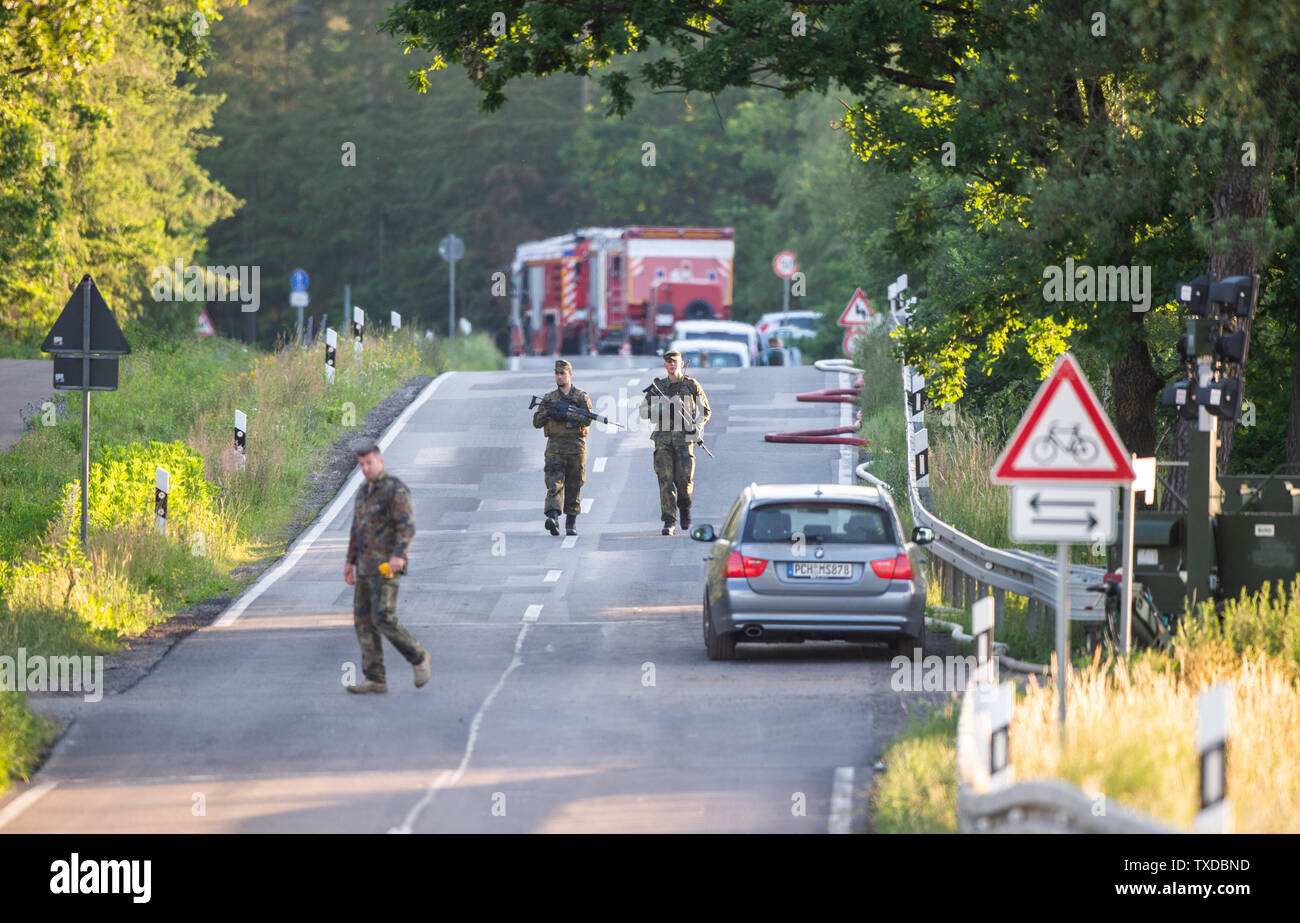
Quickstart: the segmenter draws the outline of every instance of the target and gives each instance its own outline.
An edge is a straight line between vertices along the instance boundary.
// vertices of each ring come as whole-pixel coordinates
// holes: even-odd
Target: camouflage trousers
[[[679,508],[690,510],[693,488],[693,476],[695,461],[693,445],[670,445],[656,444],[653,455],[653,466],[659,485],[662,522],[677,522]]]
[[[581,511],[580,494],[585,478],[585,450],[577,453],[563,453],[547,452],[544,457],[544,473],[547,490],[544,512],[561,510],[560,496],[563,492],[563,502],[562,511],[567,515],[578,515]]]
[[[406,660],[413,665],[423,659],[425,651],[395,616],[399,577],[386,578],[381,575],[364,575],[357,572],[355,576],[354,597],[354,625],[362,653],[362,672],[366,679],[381,683],[386,682],[381,637],[386,637]]]

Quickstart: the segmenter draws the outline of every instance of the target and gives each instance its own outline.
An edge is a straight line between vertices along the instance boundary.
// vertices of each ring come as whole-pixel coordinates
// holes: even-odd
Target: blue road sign
[[[307,291],[309,284],[309,280],[307,272],[302,269],[296,269],[291,275],[290,282],[291,290],[295,292],[303,292]]]

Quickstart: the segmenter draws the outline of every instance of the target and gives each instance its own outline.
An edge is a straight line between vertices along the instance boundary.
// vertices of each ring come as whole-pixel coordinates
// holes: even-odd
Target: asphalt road
[[[552,537],[542,529],[542,435],[531,427],[528,398],[554,387],[548,361],[534,359],[516,371],[443,375],[396,426],[385,462],[413,491],[418,531],[399,596],[399,617],[433,653],[433,680],[417,691],[408,665],[386,644],[389,694],[352,697],[341,687],[346,668],[360,661],[342,569],[357,473],[314,527],[219,622],[184,639],[130,691],[91,703],[72,697],[32,698],[34,708],[76,719],[42,770],[0,805],[2,832],[823,832],[861,829],[869,770],[918,698],[890,691],[887,650],[847,644],[741,645],[735,663],[708,662],[701,637],[702,559],[707,547],[684,536],[661,537],[650,441],[643,428],[627,434],[592,427],[578,538]],[[698,371],[715,413],[706,433],[717,460],[699,454],[694,521],[717,524],[745,483],[847,479],[851,452],[834,446],[765,444],[764,431],[837,426],[848,405],[795,403],[795,392],[843,385],[848,379],[806,367]],[[632,406],[654,370],[654,358],[580,360],[575,383],[591,393],[599,411],[615,417],[620,392]]]
[[[59,393],[53,387],[53,360],[0,359],[0,452],[4,451],[21,438],[24,430],[21,409],[30,403],[39,404],[45,400],[55,398]]]

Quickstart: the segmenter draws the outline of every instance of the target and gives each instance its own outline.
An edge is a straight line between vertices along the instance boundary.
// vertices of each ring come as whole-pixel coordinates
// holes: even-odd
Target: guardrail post
[[[995,631],[1000,634],[1004,629],[1005,604],[1006,600],[1006,591],[999,588],[992,588],[992,595],[994,600],[995,614]]]

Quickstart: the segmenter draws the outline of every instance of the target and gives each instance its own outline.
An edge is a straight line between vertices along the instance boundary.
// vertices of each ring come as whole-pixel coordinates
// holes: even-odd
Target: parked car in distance
[[[781,335],[783,346],[791,339],[815,338],[817,324],[822,316],[820,312],[805,310],[792,310],[794,311],[768,313],[761,316],[756,326],[757,331],[765,344],[770,336],[777,334]]]
[[[668,351],[679,351],[690,368],[742,368],[751,366],[749,348],[745,344],[727,340],[705,339],[673,340]]]
[[[744,344],[749,348],[751,365],[757,363],[760,350],[758,333],[753,325],[734,321],[720,320],[691,320],[677,322],[674,328],[674,339],[679,340],[705,339],[726,340]]]
[[[918,526],[908,542],[892,496],[878,488],[819,484],[752,484],[743,489],[718,530],[710,524],[695,525],[690,534],[697,541],[713,543],[707,560],[703,601],[703,636],[709,659],[732,660],[738,642],[785,642],[810,640],[887,641],[895,653],[911,655],[915,648],[924,649],[926,585],[917,546],[933,541],[933,531]]]

